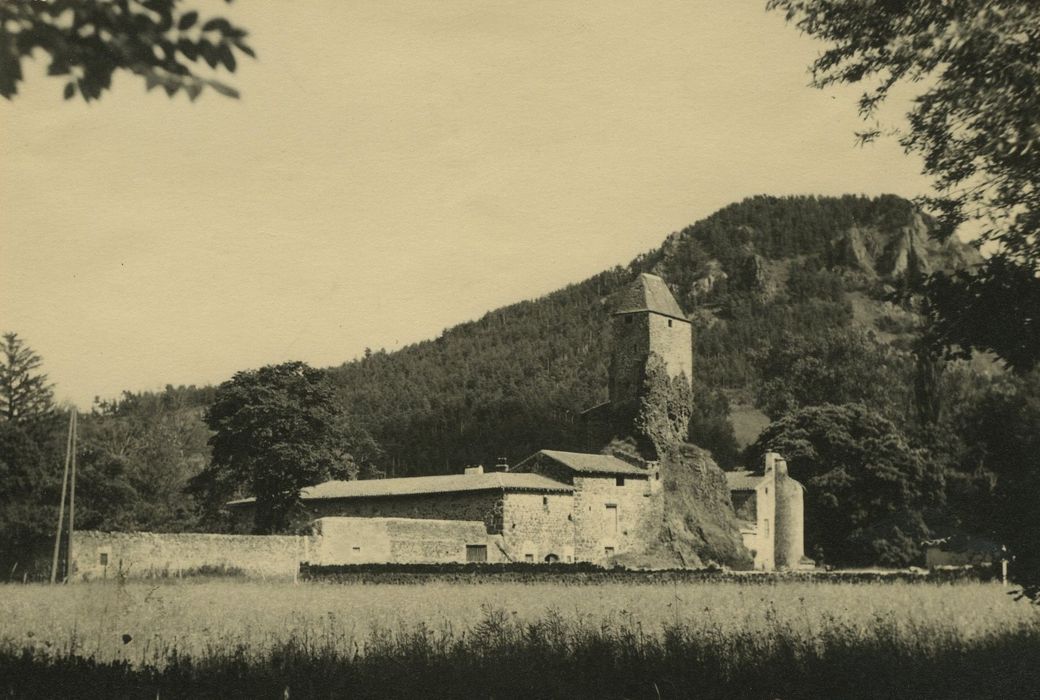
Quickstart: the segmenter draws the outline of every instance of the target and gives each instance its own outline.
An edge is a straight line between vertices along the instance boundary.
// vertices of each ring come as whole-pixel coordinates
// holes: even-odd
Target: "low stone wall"
[[[173,576],[209,571],[239,572],[250,577],[294,577],[301,562],[310,560],[312,552],[318,544],[315,538],[306,536],[238,535],[188,533],[112,533],[93,531],[75,532],[73,554],[73,578],[81,580],[112,578],[122,575],[134,578]]]
[[[328,517],[315,521],[316,544],[310,563],[329,565],[397,562],[402,563],[466,562],[468,546],[486,546],[487,562],[503,561],[502,547],[498,546],[501,536],[489,536],[483,521],[453,521],[428,519],[384,518]]]

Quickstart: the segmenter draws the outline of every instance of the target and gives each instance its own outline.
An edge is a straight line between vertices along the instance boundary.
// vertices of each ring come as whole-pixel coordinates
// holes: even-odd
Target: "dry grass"
[[[3,586],[0,590],[0,654],[6,654],[7,671],[28,674],[50,666],[49,674],[98,673],[99,665],[68,665],[76,659],[93,659],[114,674],[112,683],[139,682],[145,695],[172,677],[189,684],[228,675],[267,684],[312,682],[295,676],[316,663],[331,685],[310,688],[325,695],[335,689],[365,696],[365,670],[382,679],[389,668],[415,667],[415,674],[451,671],[454,680],[437,687],[454,697],[452,682],[464,683],[478,696],[510,693],[472,685],[506,664],[520,679],[507,689],[529,688],[546,664],[561,664],[559,686],[542,686],[549,695],[611,694],[655,696],[664,684],[677,689],[690,672],[714,689],[707,694],[726,698],[737,688],[796,696],[807,678],[823,679],[832,672],[831,686],[856,673],[897,674],[879,687],[920,689],[921,677],[903,679],[898,675],[932,673],[944,695],[950,695],[950,674],[964,673],[969,695],[1032,695],[1040,682],[1015,656],[1040,652],[1040,608],[1012,601],[996,584],[850,584],[779,582],[775,584],[697,583],[655,586],[610,583],[592,586],[501,583],[467,584],[433,583],[421,586],[308,584],[266,584],[243,581],[202,580],[153,583]],[[372,694],[405,695],[416,688],[399,679]],[[603,686],[605,675],[628,668],[626,686]],[[871,697],[870,687],[849,686],[838,694]],[[609,670],[591,673],[603,659],[611,659]],[[1008,659],[1012,666],[996,668],[994,659]],[[472,664],[472,676],[458,669]]]

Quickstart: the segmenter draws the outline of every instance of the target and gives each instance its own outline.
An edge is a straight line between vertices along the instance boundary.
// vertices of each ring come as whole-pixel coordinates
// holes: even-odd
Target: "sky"
[[[229,82],[243,93],[238,101],[208,91],[195,103],[146,90],[140,78],[121,75],[99,103],[63,102],[61,80],[45,77],[43,57],[27,65],[19,96],[0,105],[0,330],[17,332],[41,357],[58,398],[86,409],[99,398],[174,385],[219,383],[241,370],[294,359],[328,367],[359,357],[366,348],[396,350],[507,304],[536,297],[630,260],[667,236],[730,203],[757,194],[898,194],[910,197],[929,192],[919,164],[890,139],[858,148],[857,88],[811,90],[807,67],[823,48],[756,1],[567,2],[359,2],[344,0],[241,0],[230,5],[189,0],[248,29],[258,60],[243,59]]]

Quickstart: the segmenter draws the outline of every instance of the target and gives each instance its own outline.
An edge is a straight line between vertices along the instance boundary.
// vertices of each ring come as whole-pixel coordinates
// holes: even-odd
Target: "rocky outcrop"
[[[975,249],[954,238],[941,242],[931,238],[928,222],[920,212],[915,212],[904,226],[886,231],[873,227],[852,226],[847,232],[833,240],[830,246],[828,263],[834,267],[843,267],[864,274],[869,278],[878,278],[891,284],[911,277],[927,275],[938,269],[955,269],[971,266],[981,261],[981,257]]]
[[[743,546],[724,473],[705,450],[685,442],[693,403],[689,385],[684,377],[669,378],[662,359],[652,353],[648,359],[637,415],[631,424],[631,434],[617,437],[604,451],[636,464],[656,463],[661,472],[662,490],[659,496],[663,502],[661,521],[654,531],[647,534],[645,550],[627,554],[619,562],[630,566],[653,567],[700,567],[712,563],[738,568],[750,568],[751,557]]]

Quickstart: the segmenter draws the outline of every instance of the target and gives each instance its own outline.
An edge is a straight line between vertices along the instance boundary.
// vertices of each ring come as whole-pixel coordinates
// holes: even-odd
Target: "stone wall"
[[[309,536],[274,536],[185,533],[111,533],[92,531],[77,531],[73,537],[73,579],[96,579],[111,578],[121,575],[132,577],[175,576],[203,569],[237,570],[247,575],[259,577],[294,577],[301,561],[307,561],[317,541]]]
[[[768,454],[764,479],[756,485],[756,529],[754,565],[756,569],[771,571],[775,569],[776,564],[774,543],[776,519],[776,503],[775,472]]]
[[[304,504],[312,518],[339,517],[372,518],[407,518],[429,520],[477,521],[484,522],[487,534],[497,534],[502,532],[502,505],[503,493],[499,490],[455,493],[439,493],[344,499],[329,499],[310,501]]]
[[[687,322],[650,312],[616,314],[612,319],[613,344],[610,369],[609,388],[610,401],[616,411],[624,412],[636,401],[642,388],[645,363],[651,352],[660,356],[664,362],[669,379],[684,375],[688,383],[692,381],[693,365],[692,325]]]
[[[504,502],[504,524],[503,535],[504,545],[511,559],[515,561],[544,562],[547,556],[554,555],[560,562],[574,562],[575,527],[573,517],[574,498],[568,494],[507,493]]]
[[[616,476],[597,476],[581,474],[574,476],[574,552],[576,561],[605,562],[612,556],[645,549],[649,540],[647,529],[649,523],[660,519],[661,499],[651,493],[649,481],[645,478],[629,476],[624,477],[622,485],[618,485]]]
[[[310,563],[324,565],[375,563],[435,563],[467,561],[467,545],[486,547],[487,561],[496,562],[507,560],[499,544],[502,537],[488,535],[484,523],[479,521],[451,521],[427,519],[328,517],[314,521],[315,532],[320,535]]]
[[[563,497],[572,500],[570,516],[566,524],[566,534],[549,541],[558,546],[572,545],[574,561],[606,562],[611,555],[608,548],[616,555],[645,549],[660,525],[663,509],[660,474],[656,464],[644,475],[627,475],[623,477],[623,485],[618,485],[618,476],[576,473],[547,457],[540,455],[524,464],[524,469],[574,486],[573,496]],[[553,527],[551,521],[547,521],[544,527]],[[608,505],[616,506],[616,510],[608,510]],[[507,517],[507,528],[511,522]]]
[[[634,414],[637,399],[643,383],[644,366],[650,351],[650,313],[631,313],[612,316],[612,350],[609,371],[609,398],[612,412],[616,414]]]

